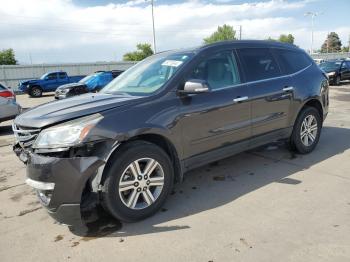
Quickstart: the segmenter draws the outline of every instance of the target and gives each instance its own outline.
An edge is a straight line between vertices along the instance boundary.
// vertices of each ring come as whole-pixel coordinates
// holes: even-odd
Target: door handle
[[[284,92],[293,91],[294,89],[294,87],[292,86],[289,86],[285,87],[282,89]]]
[[[233,102],[237,102],[235,103],[240,102],[247,100],[248,100],[248,96],[243,96],[245,97],[238,97],[234,99],[233,98]]]

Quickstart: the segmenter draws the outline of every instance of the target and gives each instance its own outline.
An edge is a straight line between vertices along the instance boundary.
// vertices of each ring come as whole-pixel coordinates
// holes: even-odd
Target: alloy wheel
[[[131,209],[143,209],[148,207],[152,205],[157,199],[160,195],[162,191],[164,184],[164,172],[162,167],[155,159],[149,158],[142,158],[132,162],[124,171],[120,179],[118,187],[119,194],[120,198],[124,205]]]
[[[307,115],[303,121],[301,126],[300,135],[301,140],[304,145],[308,147],[312,145],[316,139],[318,130],[318,126],[316,118],[312,115]]]

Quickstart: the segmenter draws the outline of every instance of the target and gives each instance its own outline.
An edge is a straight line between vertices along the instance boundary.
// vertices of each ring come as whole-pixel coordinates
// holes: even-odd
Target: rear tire
[[[315,148],[318,143],[321,134],[322,122],[321,117],[317,109],[313,107],[305,107],[300,113],[294,125],[292,134],[290,138],[290,145],[292,150],[296,151],[301,154],[306,154],[312,152]]]
[[[174,173],[171,161],[166,153],[159,147],[151,143],[142,141],[134,141],[121,146],[120,151],[113,155],[109,162],[111,164],[107,169],[105,174],[106,178],[103,185],[102,196],[102,202],[104,207],[116,218],[122,221],[129,222],[135,222],[146,218],[152,215],[158,211],[164,203],[173,186],[174,177]]]
[[[36,86],[35,86],[31,88],[29,94],[31,97],[37,97],[35,98],[40,97],[42,96],[42,89],[40,87]]]

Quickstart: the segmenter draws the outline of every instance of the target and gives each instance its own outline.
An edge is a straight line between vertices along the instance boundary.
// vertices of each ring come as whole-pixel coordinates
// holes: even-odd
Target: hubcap
[[[119,195],[124,205],[132,209],[142,209],[148,207],[154,203],[157,199],[161,193],[164,185],[164,173],[162,168],[160,164],[155,160],[151,158],[143,158],[134,161],[125,169],[120,179],[118,187]]]
[[[314,142],[316,138],[318,130],[317,122],[316,118],[312,115],[307,115],[301,125],[300,135],[302,143],[306,146],[311,146]]]
[[[33,94],[36,96],[40,95],[40,89],[39,91],[36,87],[33,91]]]

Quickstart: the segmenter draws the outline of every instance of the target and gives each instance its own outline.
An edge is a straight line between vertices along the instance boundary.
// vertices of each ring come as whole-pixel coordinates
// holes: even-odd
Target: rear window
[[[246,48],[242,49],[237,50],[241,63],[242,62],[245,74],[248,82],[250,81],[254,81],[266,79],[280,76],[281,74],[280,70],[276,61],[271,52],[268,48]]]
[[[307,67],[311,64],[311,60],[310,59],[305,53],[301,52],[283,49],[274,49],[273,51],[276,55],[279,61],[281,67],[284,73],[289,74],[291,74],[299,71]]]

